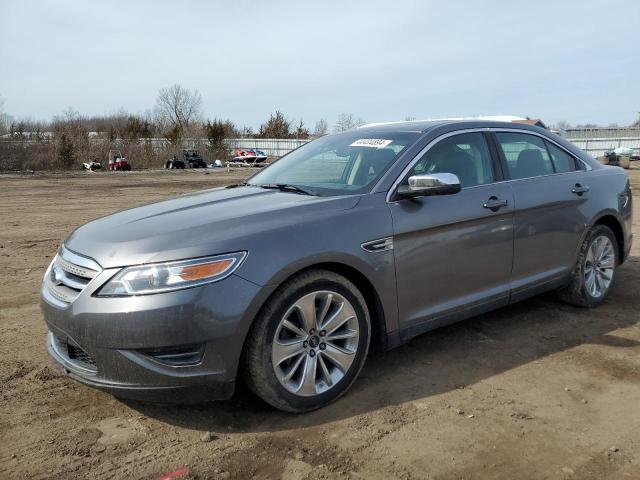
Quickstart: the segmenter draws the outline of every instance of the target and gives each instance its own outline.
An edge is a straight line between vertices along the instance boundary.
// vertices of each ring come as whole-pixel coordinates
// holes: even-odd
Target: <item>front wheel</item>
[[[364,297],[354,284],[344,277],[333,272],[321,270],[314,270],[298,275],[281,286],[267,303],[252,328],[247,341],[245,368],[247,383],[254,392],[269,404],[282,410],[296,413],[313,410],[327,405],[345,393],[356,379],[365,362],[370,340],[370,318]]]
[[[619,255],[616,237],[606,225],[596,225],[588,233],[581,246],[577,261],[573,271],[570,284],[558,292],[561,299],[571,304],[582,307],[594,307],[603,303],[609,294],[615,278],[616,269],[619,262]]]

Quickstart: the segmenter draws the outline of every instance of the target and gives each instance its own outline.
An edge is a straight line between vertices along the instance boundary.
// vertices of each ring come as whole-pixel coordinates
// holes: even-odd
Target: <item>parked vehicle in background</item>
[[[629,161],[635,161],[640,160],[640,148],[624,147],[619,147],[614,150],[615,154],[621,157],[629,157]]]
[[[205,191],[113,214],[93,221],[75,230],[65,241],[45,273],[40,300],[48,329],[48,350],[73,379],[120,396],[166,402],[172,399],[187,402],[230,398],[240,377],[266,402],[284,411],[303,412],[319,408],[341,397],[357,379],[372,343],[381,348],[393,348],[424,332],[552,290],[570,305],[590,308],[602,304],[609,296],[619,265],[627,259],[631,247],[632,199],[628,175],[619,168],[604,166],[553,132],[533,126],[489,121],[418,121],[368,126],[311,141],[251,176],[246,183]]]
[[[259,162],[265,162],[268,160],[268,156],[267,155],[264,151],[257,149],[253,149],[253,151],[255,154],[256,160],[254,161]]]
[[[245,163],[249,164],[262,163],[266,162],[268,158],[267,154],[263,151],[258,149],[242,147],[235,148],[235,155],[232,161],[234,162]]]
[[[86,162],[82,163],[82,166],[83,170],[87,170],[94,171],[99,170],[102,168],[102,164],[99,162],[93,161],[89,161],[91,162]]]
[[[235,149],[235,154],[233,158],[233,162],[254,163],[256,162],[256,154],[252,149],[244,147],[239,147]]]
[[[621,155],[616,152],[616,150],[611,150],[606,152],[602,157],[598,157],[598,161],[604,165],[615,166],[621,167],[625,169],[630,169],[631,156],[627,155]]]
[[[165,170],[166,169],[184,169],[185,167],[185,162],[180,159],[179,160],[175,154],[172,159],[167,160],[164,165]]]
[[[207,164],[205,160],[204,160],[196,149],[183,149],[183,162],[191,168],[207,168]]]
[[[114,171],[127,171],[131,170],[131,166],[126,157],[122,155],[120,151],[114,150],[109,150],[108,157],[108,169]]]

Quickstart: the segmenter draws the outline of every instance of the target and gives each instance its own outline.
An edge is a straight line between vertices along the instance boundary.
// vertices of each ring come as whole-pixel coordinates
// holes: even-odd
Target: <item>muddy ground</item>
[[[609,302],[594,311],[566,306],[550,294],[418,337],[401,348],[369,358],[360,378],[346,397],[319,412],[297,416],[276,412],[243,390],[232,401],[187,407],[168,407],[121,401],[68,380],[50,365],[45,345],[46,330],[38,308],[38,291],[43,272],[60,242],[80,223],[131,206],[241,179],[246,173],[188,171],[0,175],[0,478],[154,479],[187,465],[191,478],[358,478],[375,479],[398,478],[494,478],[517,479],[540,478],[611,479],[640,478],[640,241],[636,241],[631,257],[621,269]],[[640,234],[640,170],[631,171],[636,197],[635,232]]]

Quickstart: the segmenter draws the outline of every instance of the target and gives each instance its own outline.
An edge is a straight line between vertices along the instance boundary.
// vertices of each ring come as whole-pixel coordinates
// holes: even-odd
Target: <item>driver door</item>
[[[503,182],[496,156],[492,154],[486,134],[480,131],[449,136],[436,143],[421,156],[400,183],[406,185],[410,176],[433,173],[453,173],[460,179],[462,189],[456,194],[438,195],[393,201],[389,204],[394,226],[394,246],[401,335],[407,338],[427,330],[508,304],[510,291],[510,278],[513,260],[514,198],[510,186]]]

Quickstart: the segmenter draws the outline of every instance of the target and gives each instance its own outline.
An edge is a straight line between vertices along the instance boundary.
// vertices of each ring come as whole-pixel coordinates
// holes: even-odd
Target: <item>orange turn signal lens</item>
[[[199,264],[182,267],[179,274],[184,281],[191,281],[204,279],[224,273],[227,269],[231,267],[234,262],[233,259],[226,259],[217,261],[209,263]]]

